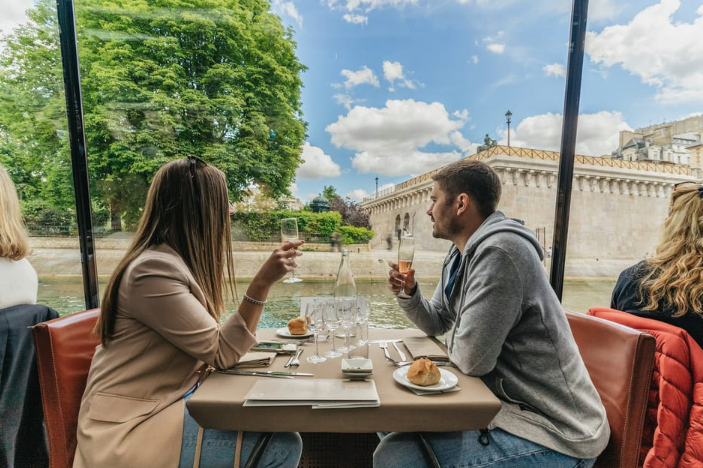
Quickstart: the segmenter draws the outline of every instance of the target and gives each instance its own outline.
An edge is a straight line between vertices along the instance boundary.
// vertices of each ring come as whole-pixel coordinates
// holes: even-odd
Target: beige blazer
[[[198,380],[198,371],[204,362],[218,368],[232,367],[256,342],[255,336],[249,332],[240,314],[234,314],[221,326],[206,312],[204,294],[180,256],[168,246],[162,245],[148,250],[128,266],[119,288],[118,310],[114,338],[106,347],[98,346],[92,362],[79,414],[74,468],[177,468],[179,461],[183,427],[184,395]]]

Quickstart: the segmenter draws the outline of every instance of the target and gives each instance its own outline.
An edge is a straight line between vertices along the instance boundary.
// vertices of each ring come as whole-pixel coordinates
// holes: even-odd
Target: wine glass
[[[415,238],[411,235],[408,235],[401,237],[398,250],[398,265],[399,273],[406,274],[411,269],[414,258],[415,246]]]
[[[280,220],[281,230],[281,234],[282,244],[289,242],[298,240],[299,238],[297,218],[284,218]],[[295,276],[295,269],[292,269],[290,277],[283,281],[285,283],[294,283],[303,281],[303,280]]]
[[[344,330],[345,341],[344,345],[338,349],[345,354],[355,347],[350,343],[351,330],[352,326],[356,324],[357,306],[357,297],[345,297],[335,299],[335,304],[337,315]]]
[[[330,333],[332,340],[331,348],[323,355],[328,358],[342,357],[342,353],[335,348],[335,331],[339,326],[341,322],[340,318],[338,317],[334,301],[325,301],[323,306],[324,310],[325,323]]]
[[[315,302],[307,303],[305,316],[308,327],[313,333],[314,337],[315,351],[314,355],[308,357],[307,361],[311,363],[318,363],[325,362],[326,358],[320,355],[318,351],[318,335],[324,326],[324,312],[323,305]]]

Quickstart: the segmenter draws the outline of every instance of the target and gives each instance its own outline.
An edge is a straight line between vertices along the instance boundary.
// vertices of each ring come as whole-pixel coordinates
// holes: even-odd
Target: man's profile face
[[[448,200],[446,193],[435,180],[431,194],[431,205],[427,212],[433,223],[432,234],[434,238],[438,238],[450,240],[460,231],[460,229],[454,208],[454,200]]]

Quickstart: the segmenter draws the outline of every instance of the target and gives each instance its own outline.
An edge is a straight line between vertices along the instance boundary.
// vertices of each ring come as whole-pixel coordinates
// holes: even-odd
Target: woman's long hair
[[[675,309],[674,317],[679,317],[691,311],[703,317],[703,197],[703,188],[701,184],[687,183],[676,187],[672,193],[669,216],[664,223],[663,235],[652,257],[647,259],[648,271],[640,283],[640,296],[644,305],[643,310],[658,310],[660,302]]]
[[[15,260],[20,260],[29,254],[30,248],[28,243],[26,231],[22,219],[19,201],[14,183],[13,182],[4,167],[0,166],[0,257]]]
[[[180,255],[204,293],[208,313],[218,321],[225,307],[223,293],[227,292],[234,297],[233,279],[234,280],[228,194],[225,173],[195,158],[170,161],[156,173],[148,193],[145,208],[132,244],[112,275],[105,292],[101,306],[101,314],[95,330],[100,336],[102,344],[106,346],[113,336],[118,306],[118,292],[124,273],[133,260],[149,248],[161,244],[167,244]],[[230,280],[225,280],[225,268]]]

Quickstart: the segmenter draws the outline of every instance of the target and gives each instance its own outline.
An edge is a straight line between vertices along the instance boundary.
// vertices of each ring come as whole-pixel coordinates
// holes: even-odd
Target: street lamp
[[[507,125],[507,145],[509,149],[510,147],[510,126],[512,114],[510,110],[508,110],[505,114]]]
[[[375,177],[376,188],[375,197],[376,198],[378,198],[378,177]]]

